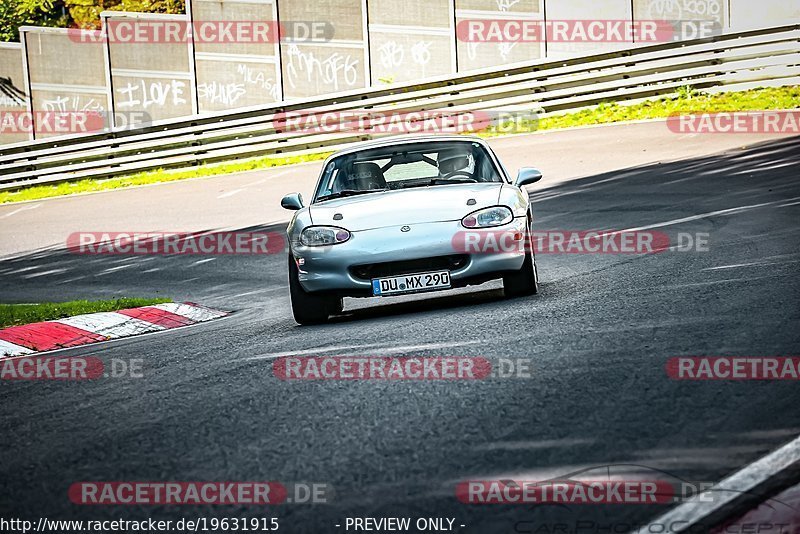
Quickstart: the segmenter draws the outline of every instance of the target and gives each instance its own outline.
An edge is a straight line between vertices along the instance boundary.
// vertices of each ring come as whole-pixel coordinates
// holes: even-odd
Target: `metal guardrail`
[[[761,85],[792,85],[800,83],[800,23],[694,40],[646,46],[555,61],[538,61],[400,85],[339,93],[313,99],[172,120],[136,129],[61,137],[3,146],[0,150],[0,189],[12,189],[34,184],[51,183],[94,177],[111,177],[150,169],[182,167],[268,155],[282,155],[331,149],[382,135],[359,132],[323,133],[284,130],[277,119],[283,112],[368,110],[398,112],[448,109],[453,111],[508,110],[535,110],[545,116],[613,100],[618,101],[647,98],[673,93],[680,87],[741,89]]]

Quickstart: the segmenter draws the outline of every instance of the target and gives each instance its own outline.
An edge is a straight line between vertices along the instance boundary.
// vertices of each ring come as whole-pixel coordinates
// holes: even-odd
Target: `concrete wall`
[[[140,113],[154,121],[190,115],[197,112],[196,91],[193,69],[191,42],[125,42],[111,37],[106,48],[113,108],[119,114]],[[113,30],[115,24],[124,24],[133,20],[158,22],[171,21],[188,24],[188,17],[180,16],[103,12],[102,17],[108,32]]]
[[[78,39],[65,29],[22,28],[22,45],[0,45],[0,111],[22,110],[28,94],[32,111],[113,111],[117,117],[134,112],[154,121],[260,105],[284,100],[293,101],[334,93],[546,58],[561,59],[583,54],[629,47],[634,42],[575,43],[538,40],[518,43],[470,42],[458,36],[459,24],[471,20],[518,20],[545,23],[568,20],[625,20],[713,21],[720,32],[800,22],[800,0],[406,0],[401,3],[396,0],[188,0],[188,16],[176,16],[104,12],[102,17],[106,33],[115,21],[181,21],[191,28],[190,21],[278,21],[285,31],[281,38],[266,42],[205,42],[191,35],[183,42],[147,42],[123,43],[116,40]],[[298,31],[312,23],[326,25],[325,37],[301,35]],[[20,135],[10,137],[0,132],[0,144],[22,139]],[[29,80],[24,77],[26,63]]]
[[[634,19],[639,20],[699,21],[709,21],[714,23],[715,31],[722,32],[728,28],[729,14],[729,3],[733,0],[633,0],[634,10]],[[690,34],[693,30],[691,25],[685,27],[675,26],[679,33],[687,39],[696,37]],[[773,23],[764,26],[783,24],[789,22],[778,19],[773,19]],[[759,4],[762,0],[745,0],[754,5]],[[791,0],[777,0],[787,2]]]
[[[520,0],[516,2],[504,0],[455,0],[457,32],[456,44],[457,48],[458,70],[463,71],[534,60],[545,56],[545,41],[537,42],[505,43],[493,42],[478,42],[468,39],[469,30],[465,26],[469,20],[498,21],[509,19],[520,20],[543,21],[544,9],[544,0]]]
[[[399,3],[395,0],[368,0],[370,58],[373,84],[401,82],[456,73],[456,59],[453,35],[455,31],[454,8],[452,0],[429,0]]]
[[[367,87],[369,83],[366,34],[366,0],[278,0],[278,13],[283,25],[291,33],[292,21],[305,22],[326,22],[334,29],[332,39],[306,39],[299,35],[290,35],[280,44],[284,94],[287,99],[292,100]]]
[[[280,63],[277,37],[273,42],[219,43],[194,37],[194,56],[198,97],[199,113],[253,106],[282,100]],[[230,21],[253,20],[273,23],[277,21],[277,6],[275,0],[247,0],[243,1],[229,0],[189,0],[187,4],[188,13],[192,21]]]
[[[800,0],[730,0],[730,26],[733,31],[751,28],[756,28],[785,23],[790,23],[800,21]]]
[[[71,113],[92,112],[107,113],[110,108],[104,56],[104,45],[101,41],[90,38],[82,39],[77,34],[66,29],[23,27],[20,31],[26,57],[31,108],[36,118],[36,112],[58,112]],[[35,138],[52,137],[37,124]]]
[[[0,115],[11,113],[12,117],[27,111],[27,94],[23,74],[22,47],[20,43],[0,43]],[[18,131],[13,122],[0,129],[0,144],[28,141],[29,137],[26,133]]]
[[[623,21],[628,21],[632,20],[630,0],[607,0],[600,2],[593,0],[546,0],[546,17],[548,21],[594,20]],[[558,59],[572,57],[577,55],[628,48],[633,45],[633,40],[623,42],[584,43],[578,42],[547,42],[547,58]]]

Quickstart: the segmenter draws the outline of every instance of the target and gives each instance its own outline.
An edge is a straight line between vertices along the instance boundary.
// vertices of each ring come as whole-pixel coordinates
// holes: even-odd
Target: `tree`
[[[71,19],[70,26],[87,29],[99,29],[100,25],[100,12],[109,8],[103,0],[65,0]]]
[[[185,14],[185,0],[65,0],[75,27],[100,29],[100,13],[105,10],[112,11],[123,11],[168,14]]]
[[[18,27],[26,25],[65,27],[69,22],[69,17],[63,3],[59,0],[1,0],[0,5],[0,41],[18,41],[19,37]]]
[[[0,0],[0,41],[17,41],[19,37],[18,27],[25,25],[63,27],[100,28],[100,13],[105,10],[143,12],[169,14],[185,14],[185,0]]]

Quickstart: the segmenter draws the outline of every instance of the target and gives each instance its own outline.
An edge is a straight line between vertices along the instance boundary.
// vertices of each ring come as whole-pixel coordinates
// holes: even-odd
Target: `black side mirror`
[[[283,197],[281,201],[281,207],[288,210],[298,210],[302,208],[303,204],[302,195],[299,193],[290,193]]]
[[[528,167],[524,167],[519,170],[515,184],[518,187],[535,183],[542,179],[542,173],[537,169]]]

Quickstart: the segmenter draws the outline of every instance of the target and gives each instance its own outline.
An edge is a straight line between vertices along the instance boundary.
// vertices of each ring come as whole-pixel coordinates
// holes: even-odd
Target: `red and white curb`
[[[219,318],[230,313],[187,302],[185,303],[168,303],[120,310],[113,312],[104,312],[80,315],[62,319],[10,327],[0,330],[0,358],[16,356],[59,349],[186,326]]]

